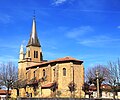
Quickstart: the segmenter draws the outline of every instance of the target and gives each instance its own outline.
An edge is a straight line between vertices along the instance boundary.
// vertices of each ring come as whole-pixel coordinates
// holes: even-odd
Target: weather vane
[[[33,18],[35,18],[35,10],[33,10]]]

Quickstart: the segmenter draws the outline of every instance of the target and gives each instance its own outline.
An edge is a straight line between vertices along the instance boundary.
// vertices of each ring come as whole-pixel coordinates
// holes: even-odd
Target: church
[[[22,44],[20,48],[20,49],[18,65],[18,79],[20,80],[19,85],[20,83],[19,89],[16,93],[16,90],[13,90],[14,92],[12,96],[15,97],[31,97],[36,98],[34,97],[44,98],[63,97],[67,98],[72,97],[81,98],[84,96],[84,92],[82,91],[82,87],[84,83],[84,69],[83,62],[82,60],[78,60],[69,56],[48,61],[43,59],[42,48],[39,39],[37,35],[36,19],[34,16],[32,22],[32,27],[30,37],[27,45],[25,50],[27,50],[24,53],[24,49]]]

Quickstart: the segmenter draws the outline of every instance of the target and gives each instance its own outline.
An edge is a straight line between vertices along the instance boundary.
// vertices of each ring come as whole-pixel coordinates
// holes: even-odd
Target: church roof
[[[38,64],[32,65],[27,67],[27,69],[36,67],[37,66],[42,66],[47,64],[58,63],[71,62],[80,62],[82,65],[83,61],[82,60],[78,60],[74,58],[68,56],[66,57],[60,58],[58,59],[45,62],[42,62]]]
[[[55,61],[59,61],[72,60],[78,60],[69,56],[66,57],[62,58],[55,59],[57,60]]]
[[[37,35],[36,26],[36,21],[34,16],[32,24],[32,30],[29,41],[27,45],[27,47],[30,46],[35,46],[40,47],[40,43]]]

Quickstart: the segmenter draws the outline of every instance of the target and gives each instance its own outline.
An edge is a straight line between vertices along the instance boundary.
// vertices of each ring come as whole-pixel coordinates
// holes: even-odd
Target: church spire
[[[24,54],[24,50],[23,45],[21,45],[20,50],[20,54]]]
[[[33,46],[40,47],[39,39],[38,38],[36,29],[36,25],[35,14],[33,17],[32,28],[32,30],[29,41],[27,45],[28,46]]]
[[[24,50],[23,45],[21,45],[20,50],[19,57],[19,61],[25,60],[24,59]]]

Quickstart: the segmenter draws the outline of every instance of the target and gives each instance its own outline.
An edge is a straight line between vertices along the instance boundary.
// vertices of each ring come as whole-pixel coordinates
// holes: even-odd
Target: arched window
[[[30,49],[28,52],[28,57],[30,57]]]
[[[55,78],[55,69],[53,69],[53,72]]]
[[[34,58],[38,58],[38,51],[34,51]]]
[[[43,59],[42,52],[40,52],[40,59],[42,62]]]
[[[63,76],[66,76],[66,68],[63,68]]]
[[[43,77],[47,76],[46,75],[45,69],[43,69]]]
[[[28,46],[27,50],[28,52],[28,57],[30,57],[30,48]]]

